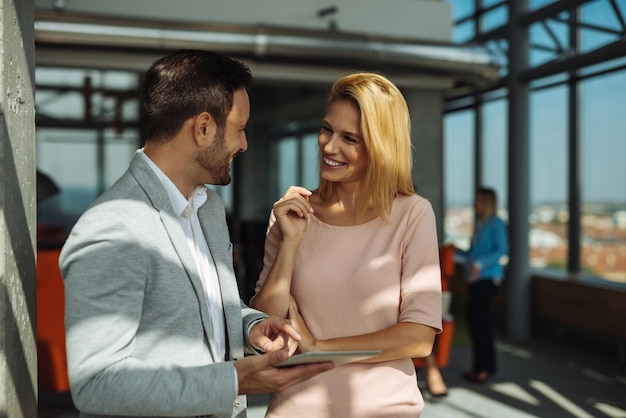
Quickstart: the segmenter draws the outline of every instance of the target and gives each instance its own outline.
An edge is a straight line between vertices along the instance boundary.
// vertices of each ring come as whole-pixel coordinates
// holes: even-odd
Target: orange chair
[[[40,384],[44,387],[59,392],[66,392],[70,390],[67,368],[64,321],[64,286],[58,265],[60,249],[38,249],[37,256],[36,276],[37,280],[37,336],[38,370]]]
[[[435,358],[437,367],[442,368],[446,367],[449,361],[449,357],[453,339],[455,325],[453,316],[444,312],[444,316],[442,319],[442,332],[436,336],[435,345]],[[449,292],[449,282],[455,271],[454,254],[455,250],[453,246],[445,246],[439,248],[439,252],[442,286],[442,292]],[[424,362],[422,358],[413,358],[413,363],[415,367],[419,368],[424,366]]]

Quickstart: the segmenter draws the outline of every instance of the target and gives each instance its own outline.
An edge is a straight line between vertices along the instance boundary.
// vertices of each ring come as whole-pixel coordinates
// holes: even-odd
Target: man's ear
[[[217,130],[217,127],[215,121],[211,115],[207,112],[203,112],[196,116],[193,127],[194,137],[197,144],[201,146],[207,145],[208,143],[212,142]]]

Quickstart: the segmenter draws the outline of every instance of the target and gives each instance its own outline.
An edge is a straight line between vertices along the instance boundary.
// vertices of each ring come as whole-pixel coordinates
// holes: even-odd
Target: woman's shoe
[[[437,393],[433,393],[429,388],[429,391],[430,395],[434,398],[443,398],[447,396],[448,395],[448,391],[446,390],[443,392]]]
[[[446,397],[448,393],[447,388],[445,384],[442,379],[439,379],[435,384],[431,384],[431,382],[428,382],[428,391],[433,398],[441,398]]]
[[[427,384],[428,390],[430,394],[433,398],[442,398],[447,396],[447,387],[440,372],[438,368],[432,367],[427,370]]]
[[[469,371],[464,373],[463,373],[462,377],[466,380],[472,383],[483,383],[487,381],[490,376],[487,372],[483,371],[479,372]]]

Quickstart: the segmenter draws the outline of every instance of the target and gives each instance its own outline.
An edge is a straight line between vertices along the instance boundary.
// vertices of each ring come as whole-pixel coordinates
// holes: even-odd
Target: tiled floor
[[[470,351],[467,347],[454,348],[449,366],[442,372],[449,388],[449,395],[441,401],[427,403],[421,418],[507,418],[535,417],[556,418],[589,418],[602,417],[613,418],[626,417],[626,365],[619,364],[617,346],[614,352],[598,351],[591,352],[573,343],[565,345],[541,340],[535,340],[524,343],[501,341],[498,345],[498,357],[500,365],[498,374],[484,384],[471,384],[464,381],[460,376],[470,362]]]
[[[460,376],[470,362],[470,349],[465,346],[453,348],[449,365],[442,371],[450,392],[448,396],[439,400],[430,399],[424,383],[422,370],[418,370],[419,385],[426,399],[422,418],[518,418],[524,417],[567,418],[626,418],[626,365],[618,363],[617,346],[615,352],[585,348],[574,342],[556,343],[545,340],[535,339],[521,343],[500,340],[498,345],[499,373],[486,383],[478,385],[465,382]],[[75,418],[79,415],[72,406],[70,397],[42,391],[40,395],[39,418]],[[256,396],[249,399],[250,407],[249,418],[263,418],[267,396]]]

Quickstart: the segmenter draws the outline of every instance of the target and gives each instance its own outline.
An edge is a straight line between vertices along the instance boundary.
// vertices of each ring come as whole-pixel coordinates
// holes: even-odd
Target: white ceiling
[[[35,0],[35,9],[48,10],[56,10],[67,13],[80,13],[141,19],[209,23],[230,23],[250,25],[267,25],[303,29],[327,30],[333,20],[337,29],[344,32],[373,35],[394,36],[409,39],[443,42],[451,42],[452,26],[451,5],[443,0],[310,0],[303,1],[289,0],[91,0]],[[320,18],[319,11],[336,7],[336,12]]]

